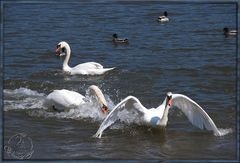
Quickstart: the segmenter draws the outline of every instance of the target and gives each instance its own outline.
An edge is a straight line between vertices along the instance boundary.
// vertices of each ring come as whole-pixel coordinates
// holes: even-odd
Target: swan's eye
[[[65,53],[66,49],[64,48],[62,48],[62,52]]]

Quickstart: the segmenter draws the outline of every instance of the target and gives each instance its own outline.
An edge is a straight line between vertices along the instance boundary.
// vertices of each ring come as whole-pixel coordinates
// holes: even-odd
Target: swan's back
[[[115,68],[102,68],[104,67],[100,64],[95,62],[85,62],[87,63],[83,63],[76,66],[72,68],[71,73],[72,75],[76,74],[91,75],[100,75],[104,73],[113,69]]]
[[[84,96],[74,91],[71,91],[63,89],[61,90],[55,90],[47,96],[46,101],[46,102],[49,108],[53,106],[58,109],[63,110],[67,108],[80,105],[80,104],[85,103],[83,99],[85,98]]]

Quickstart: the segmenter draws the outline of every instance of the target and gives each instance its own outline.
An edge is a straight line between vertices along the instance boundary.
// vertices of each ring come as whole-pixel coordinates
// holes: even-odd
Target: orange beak
[[[172,106],[173,102],[172,97],[170,100],[169,98],[168,105],[168,106]]]
[[[55,51],[57,55],[60,55],[61,53],[61,47],[58,47],[58,49],[57,47]]]
[[[108,109],[104,104],[101,110],[102,110],[102,113],[107,114],[108,114]]]

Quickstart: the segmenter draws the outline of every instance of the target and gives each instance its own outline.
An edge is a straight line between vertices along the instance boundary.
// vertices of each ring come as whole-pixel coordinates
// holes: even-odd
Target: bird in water
[[[87,102],[86,97],[77,92],[64,89],[60,89],[62,90],[55,90],[49,94],[46,98],[45,105],[46,106],[49,108],[59,112],[66,111],[70,110],[69,109],[77,107],[86,103]],[[104,96],[101,90],[95,85],[91,85],[88,89],[89,91],[89,95],[92,95],[97,97],[97,100],[102,113],[107,114],[108,112],[108,105]]]
[[[207,113],[194,101],[188,97],[184,95],[180,94],[173,94],[170,92],[168,92],[165,99],[161,105],[156,108],[146,109],[137,98],[133,96],[129,96],[116,105],[104,120],[100,126],[98,130],[94,136],[100,138],[101,138],[103,131],[115,123],[119,118],[123,111],[127,111],[127,113],[132,114],[127,116],[133,118],[141,125],[144,125],[154,127],[164,128],[167,126],[169,109],[173,109],[177,108],[181,110],[186,116],[191,123],[193,125],[201,129],[205,129],[213,131],[214,135],[219,136],[225,135],[227,131],[219,130],[213,121]]]
[[[223,30],[224,34],[226,37],[231,36],[236,36],[237,34],[237,30],[231,30],[227,27],[224,27]]]
[[[76,74],[83,75],[100,75],[105,73],[109,71],[115,69],[113,68],[102,68],[104,67],[100,64],[95,62],[88,62],[76,65],[75,67],[70,67],[68,64],[70,58],[71,52],[71,51],[70,47],[68,43],[64,41],[62,41],[58,43],[55,52],[56,50],[56,55],[61,56],[66,56],[63,63],[63,71],[71,75],[78,75]]]
[[[158,19],[158,21],[162,22],[166,22],[170,20],[169,19],[168,16],[167,18],[168,14],[166,10],[163,14],[163,16],[159,16]]]
[[[116,33],[112,35],[112,39],[113,43],[125,43],[125,44],[129,42],[127,38],[118,38],[118,35]]]

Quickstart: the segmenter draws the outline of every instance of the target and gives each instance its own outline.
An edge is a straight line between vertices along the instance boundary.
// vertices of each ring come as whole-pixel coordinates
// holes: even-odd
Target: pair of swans
[[[100,64],[95,62],[88,62],[76,65],[75,67],[70,67],[68,64],[70,57],[71,53],[71,49],[68,43],[64,41],[62,41],[58,43],[55,51],[57,56],[62,56],[66,55],[66,56],[63,63],[63,71],[68,73],[71,75],[78,75],[76,74],[85,75],[99,75],[104,74],[104,73],[114,69],[114,67],[112,68],[102,68],[104,67]]]
[[[103,121],[98,130],[94,136],[100,138],[101,138],[103,131],[112,125],[119,119],[121,119],[121,113],[126,110],[134,120],[137,120],[138,124],[145,125],[153,127],[166,127],[168,122],[168,118],[169,108],[173,109],[177,108],[181,110],[186,116],[191,123],[195,126],[201,129],[205,129],[211,131],[213,131],[214,135],[218,136],[222,136],[232,131],[229,129],[218,129],[213,121],[207,113],[194,101],[188,97],[184,95],[180,94],[173,94],[170,92],[168,92],[166,97],[160,106],[156,108],[146,109],[137,98],[133,96],[129,96],[116,105]]]
[[[74,108],[84,104],[87,102],[86,97],[77,92],[73,91],[71,91],[64,89],[60,89],[62,90],[55,90],[46,97],[46,101],[45,104],[47,107],[56,111],[66,111],[70,109],[70,108]],[[108,105],[104,96],[102,92],[97,86],[93,85],[92,85],[88,88],[89,92],[89,95],[92,95],[97,97],[97,100],[102,112],[102,113],[107,114],[108,112]]]

